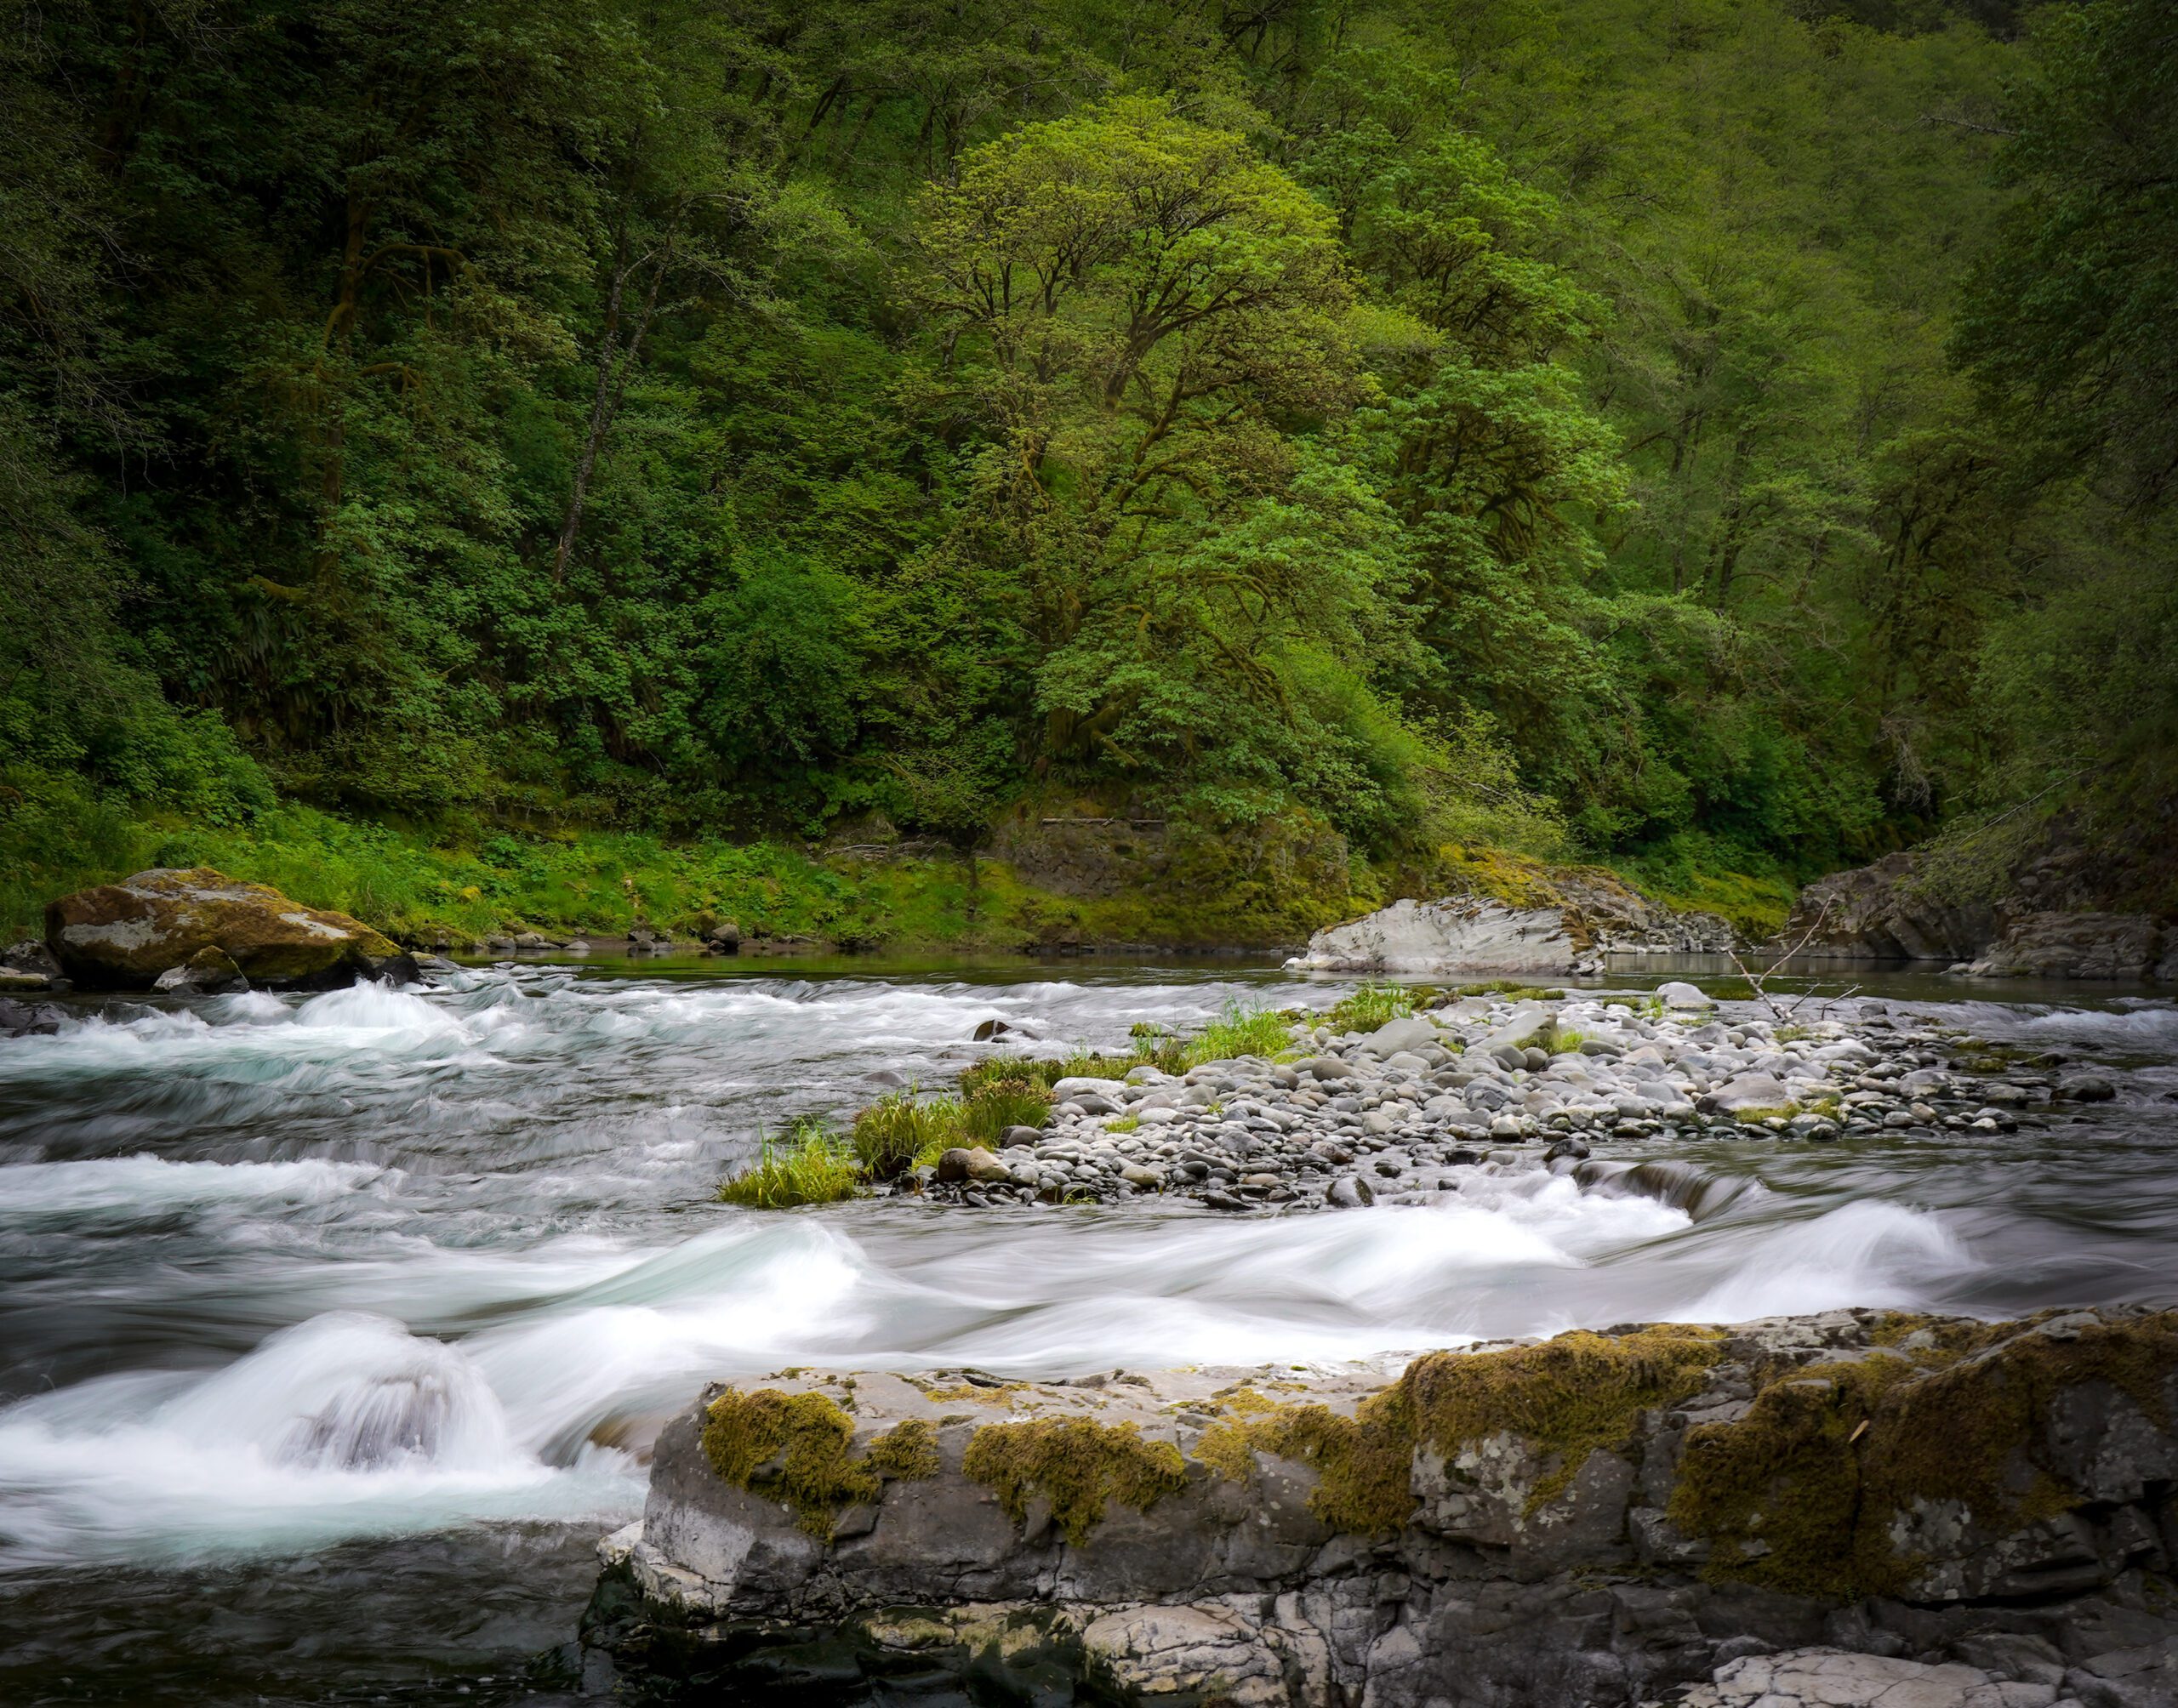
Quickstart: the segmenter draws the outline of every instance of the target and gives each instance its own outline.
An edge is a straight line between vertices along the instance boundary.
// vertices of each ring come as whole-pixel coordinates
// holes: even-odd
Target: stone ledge
[[[1258,1705],[1623,1705],[1702,1686],[1719,1705],[1759,1669],[1736,1662],[1825,1648],[1941,1669],[1930,1708],[2021,1708],[2073,1694],[2126,1708],[2161,1701],[2178,1625],[2165,1581],[2178,1536],[2178,1312],[2061,1312],[2009,1325],[1845,1311],[1702,1330],[1666,1325],[1417,1358],[1400,1380],[1272,1369],[1116,1373],[1068,1382],[994,1384],[981,1375],[793,1372],[739,1389],[715,1387],[661,1435],[644,1521],[609,1540],[590,1643],[669,1695],[674,1678],[785,1677],[821,1652],[826,1666],[1018,1669],[1124,1700]],[[1882,1671],[1810,1661],[1791,1676],[1852,1681]],[[935,1455],[887,1451],[906,1424]]]

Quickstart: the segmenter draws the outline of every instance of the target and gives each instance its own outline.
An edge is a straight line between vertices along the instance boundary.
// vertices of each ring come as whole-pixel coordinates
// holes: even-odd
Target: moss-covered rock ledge
[[[668,1696],[760,1683],[854,1696],[868,1682],[957,1674],[997,1699],[1397,1708],[1438,1704],[1581,1708],[1674,1699],[1689,1684],[1731,1702],[1754,1654],[1847,1692],[1867,1687],[1851,1663],[1805,1653],[1839,1648],[1917,1688],[1923,1708],[2024,1708],[2073,1699],[2090,1708],[2144,1708],[2177,1701],[2178,1312],[2106,1309],[1998,1324],[1853,1311],[1719,1328],[1654,1324],[1417,1358],[1395,1382],[1275,1369],[1115,1373],[1060,1383],[1002,1382],[984,1375],[789,1374],[706,1394],[660,1437],[644,1519],[602,1545],[607,1568],[588,1625],[594,1656]]]

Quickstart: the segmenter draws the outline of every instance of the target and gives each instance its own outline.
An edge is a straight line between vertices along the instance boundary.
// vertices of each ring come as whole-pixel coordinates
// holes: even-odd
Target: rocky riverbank
[[[1421,1357],[1396,1381],[1287,1369],[1117,1371],[1064,1382],[1004,1382],[977,1372],[783,1372],[744,1387],[712,1386],[659,1438],[644,1517],[602,1546],[607,1569],[586,1625],[590,1682],[668,1700],[756,1691],[778,1700],[891,1699],[883,1690],[955,1687],[976,1699],[1234,1705],[1234,1708],[1618,1708],[1631,1703],[1891,1705],[1891,1708],[2165,1708],[2178,1697],[2178,1609],[2168,1579],[2178,1538],[2178,1313],[2103,1310],[2001,1324],[1845,1311],[1714,1329],[1668,1324]]]
[[[1820,1143],[1886,1130],[1933,1137],[1947,1131],[2007,1130],[2070,1103],[2107,1100],[2114,1088],[2100,1073],[2050,1054],[2023,1060],[1936,1022],[1890,1012],[1877,1000],[1802,1005],[1787,1017],[1724,1016],[1695,986],[1675,982],[1650,999],[1506,992],[1447,998],[1424,1011],[1360,1032],[1294,1021],[1286,1060],[1255,1056],[1206,1062],[1177,1074],[1143,1064],[1120,1077],[1058,1079],[1046,1125],[1012,1128],[997,1147],[955,1149],[889,1188],[934,1203],[991,1205],[1119,1200],[1145,1193],[1188,1196],[1216,1210],[1271,1212],[1441,1201],[1461,1193],[1488,1193],[1539,1169],[1570,1175],[1589,1190],[1649,1193],[1700,1214],[1728,1188],[1677,1163],[1613,1159],[1611,1150],[1722,1130],[1782,1143]]]

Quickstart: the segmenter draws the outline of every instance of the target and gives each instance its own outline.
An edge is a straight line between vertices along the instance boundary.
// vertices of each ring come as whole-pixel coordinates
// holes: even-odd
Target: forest
[[[1784,884],[1934,838],[2009,837],[2083,812],[2114,838],[2178,790],[2178,18],[2152,0],[51,0],[14,13],[0,51],[0,857],[14,903],[125,860],[278,836],[473,849],[609,834],[747,847],[902,834],[967,850],[1038,805],[1165,818],[1225,845],[1304,829],[1364,869],[1423,871],[1448,844],[1604,863],[1680,893],[1723,879]]]

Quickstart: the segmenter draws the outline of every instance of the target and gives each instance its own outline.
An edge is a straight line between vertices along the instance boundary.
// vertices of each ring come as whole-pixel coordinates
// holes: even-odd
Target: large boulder
[[[83,985],[105,988],[150,988],[173,969],[228,965],[251,985],[316,988],[347,985],[366,976],[410,981],[417,976],[413,959],[393,941],[347,914],[308,908],[269,886],[234,879],[209,868],[153,869],[56,899],[46,909],[46,943],[67,975]]]
[[[1365,917],[1315,932],[1305,954],[1288,964],[1305,970],[1418,974],[1559,974],[1600,971],[1610,954],[1714,953],[1731,948],[1736,939],[1730,923],[1714,914],[1677,911],[1643,896],[1608,873],[1586,868],[1551,868],[1529,862],[1515,868],[1514,901],[1467,893],[1431,901],[1403,899]]]
[[[1519,909],[1473,898],[1451,898],[1436,902],[1402,900],[1358,920],[1316,932],[1305,954],[1288,964],[1307,970],[1418,974],[1474,973],[1565,973],[1573,970],[1582,952],[1558,909]]]

